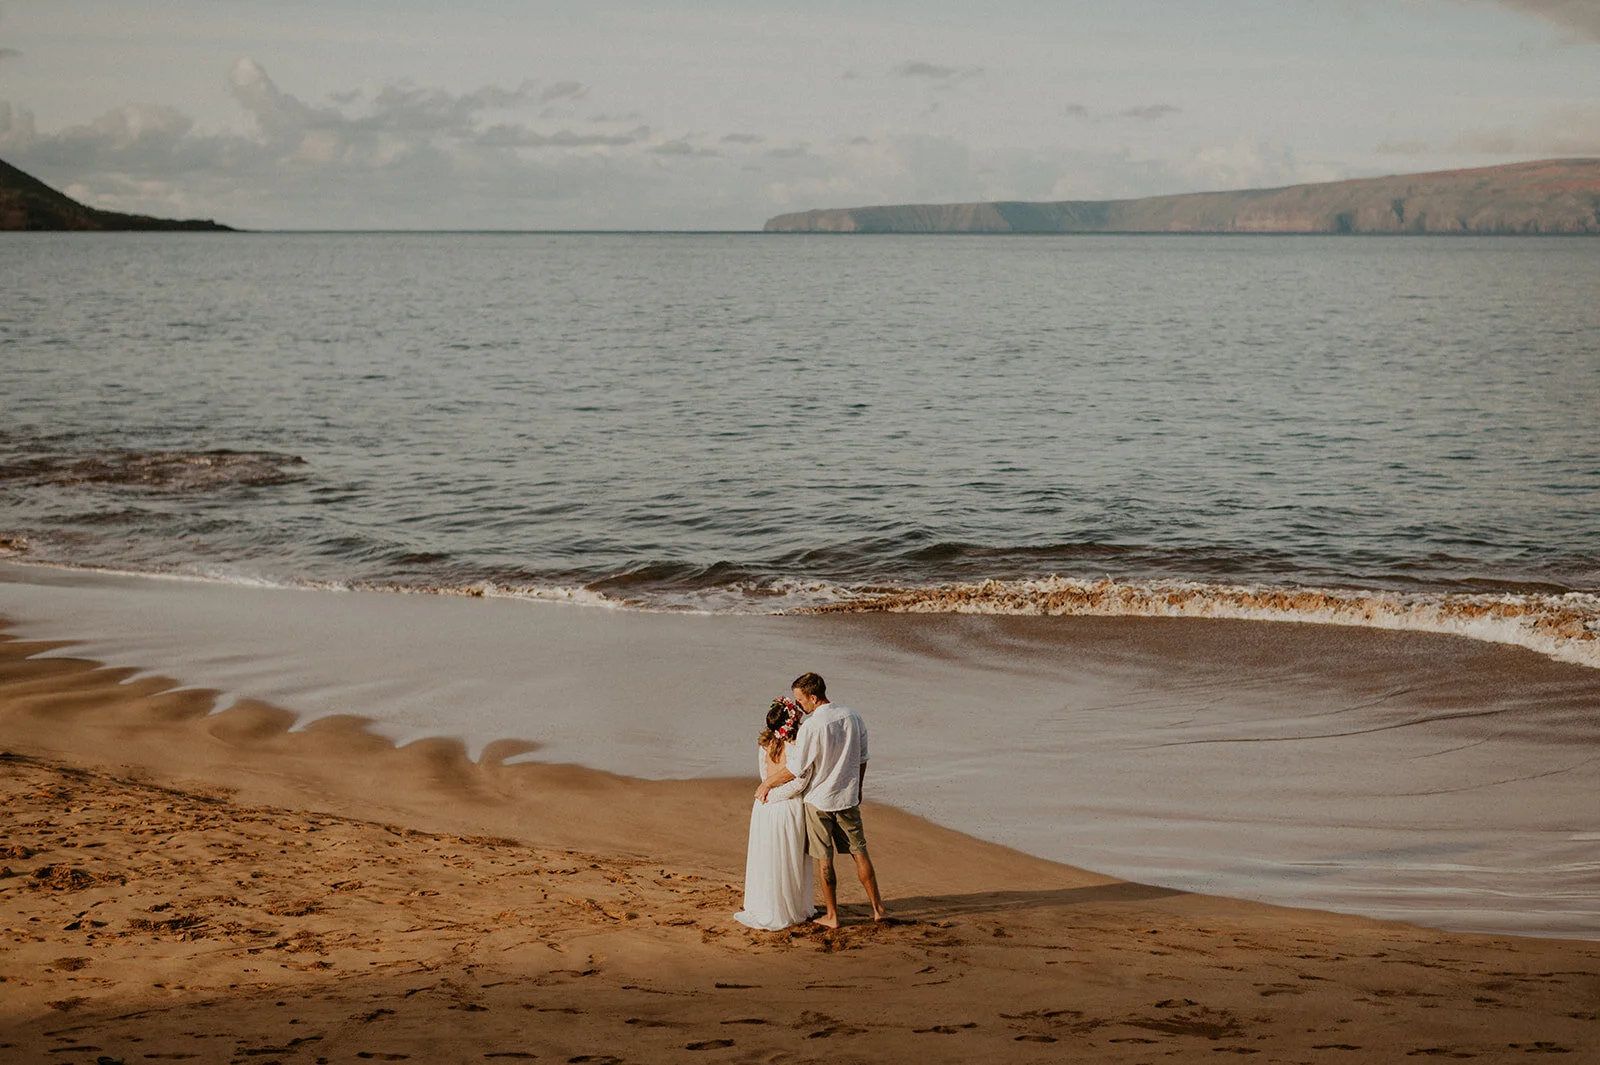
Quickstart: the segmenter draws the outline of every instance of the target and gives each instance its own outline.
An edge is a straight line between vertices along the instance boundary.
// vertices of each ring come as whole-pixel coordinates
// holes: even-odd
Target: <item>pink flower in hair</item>
[[[773,730],[773,734],[784,743],[793,742],[803,717],[802,709],[790,697],[781,697],[773,700],[769,708],[769,712],[781,709],[785,715],[782,723]]]

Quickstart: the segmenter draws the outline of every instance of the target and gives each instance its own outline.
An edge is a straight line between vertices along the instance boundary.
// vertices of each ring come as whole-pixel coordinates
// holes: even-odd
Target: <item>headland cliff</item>
[[[1261,189],[1196,193],[1122,200],[1034,202],[990,202],[825,209],[779,215],[765,222],[767,232],[894,233],[1266,233],[1289,234],[1600,234],[1600,159],[1563,159],[1489,167]]]
[[[208,220],[174,220],[101,210],[84,205],[11,165],[0,160],[0,230],[85,230],[89,231],[144,230],[231,231],[231,227]]]

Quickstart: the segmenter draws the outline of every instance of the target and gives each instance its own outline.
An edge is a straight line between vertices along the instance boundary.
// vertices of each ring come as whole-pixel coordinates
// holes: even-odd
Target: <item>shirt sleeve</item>
[[[869,759],[868,736],[868,731],[864,719],[860,719],[860,762],[864,765]]]

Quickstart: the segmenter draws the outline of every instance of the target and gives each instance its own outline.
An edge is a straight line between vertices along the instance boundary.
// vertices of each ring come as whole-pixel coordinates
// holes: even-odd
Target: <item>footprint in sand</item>
[[[940,1034],[956,1034],[962,1031],[978,1027],[975,1021],[951,1025],[938,1025],[928,1028],[912,1029],[915,1034],[935,1033]]]
[[[713,1039],[686,1044],[685,1049],[693,1051],[724,1048],[736,1045],[733,1039]]]
[[[1300,995],[1305,993],[1305,989],[1294,985],[1282,983],[1276,983],[1260,989],[1259,994],[1263,997],[1268,997],[1286,994]]]

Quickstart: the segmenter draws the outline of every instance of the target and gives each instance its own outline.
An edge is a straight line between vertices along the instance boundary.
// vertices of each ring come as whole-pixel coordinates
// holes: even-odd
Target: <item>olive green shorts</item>
[[[831,858],[837,852],[847,851],[852,854],[865,853],[867,849],[859,806],[837,811],[820,811],[809,804],[804,804],[807,833],[807,854],[816,859]]]

